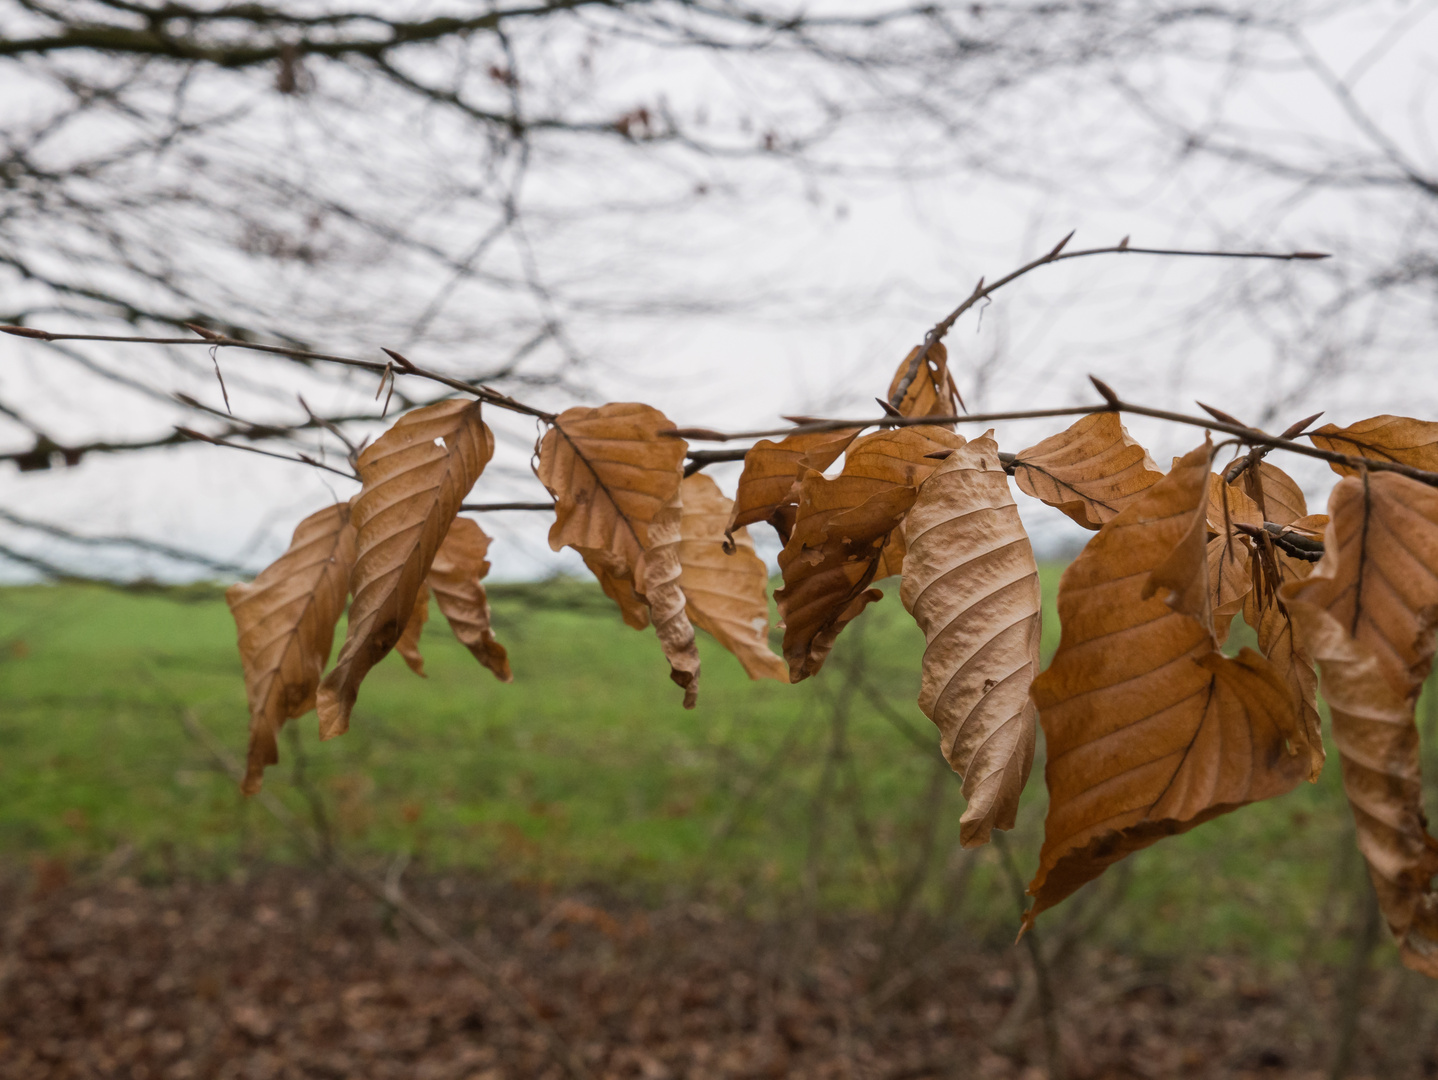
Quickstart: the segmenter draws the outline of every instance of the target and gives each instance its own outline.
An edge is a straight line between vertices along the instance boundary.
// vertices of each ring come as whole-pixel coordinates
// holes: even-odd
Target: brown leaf
[[[473,520],[456,517],[435,558],[427,581],[439,608],[445,616],[455,636],[483,666],[490,670],[502,682],[512,682],[512,676],[506,650],[496,639],[492,630],[490,608],[482,581],[491,567],[486,557],[490,539]]]
[[[1013,474],[1020,490],[1057,508],[1085,528],[1096,529],[1116,516],[1163,476],[1147,452],[1129,436],[1117,413],[1106,412],[1087,415],[1065,430],[1018,454],[1013,465]]]
[[[549,533],[550,546],[556,552],[569,545],[616,577],[632,579],[641,554],[649,545],[648,529],[657,514],[672,500],[679,487],[687,444],[681,439],[660,434],[674,425],[656,409],[642,404],[614,403],[595,408],[574,407],[560,414],[542,438],[536,473],[556,500],[556,520]]]
[[[960,841],[966,847],[987,843],[993,828],[1011,829],[1034,755],[1036,712],[1028,690],[1039,669],[1041,593],[1036,563],[998,456],[991,432],[954,452],[924,483],[902,529],[908,548],[900,596],[927,638],[918,705],[940,729],[943,754],[962,779],[968,805],[960,821]]]
[[[661,433],[674,427],[660,411],[643,404],[614,403],[595,408],[572,408],[559,415],[542,438],[536,474],[556,498],[556,520],[548,537],[554,551],[570,545],[579,552],[608,595],[615,599],[629,624],[641,628],[651,617],[671,667],[671,677],[685,689],[685,707],[693,707],[699,662],[678,581],[679,493],[686,442]]]
[[[1276,597],[1263,598],[1255,587],[1244,598],[1243,616],[1256,633],[1259,649],[1280,673],[1288,687],[1299,716],[1302,735],[1300,751],[1309,755],[1309,781],[1316,781],[1321,772],[1326,756],[1322,741],[1320,716],[1317,707],[1317,676],[1314,659],[1298,640],[1287,607]],[[1294,559],[1275,550],[1273,556],[1279,585],[1305,578],[1312,570],[1314,564]]]
[[[785,543],[792,528],[792,516],[771,521],[782,508],[798,505],[798,474],[806,468],[822,472],[836,460],[858,433],[858,428],[837,431],[791,435],[778,442],[760,440],[745,454],[743,471],[737,489],[731,529],[759,522],[773,522]]]
[[[1218,473],[1210,473],[1208,484],[1207,526],[1210,531],[1222,535],[1235,523],[1262,525],[1265,519],[1254,500],[1237,484],[1226,484]]]
[[[591,554],[584,554],[583,559],[587,568],[594,574],[605,594],[613,600],[620,609],[623,621],[634,629],[642,630],[650,626],[650,613],[648,605],[636,591],[631,578],[620,578],[609,572]]]
[[[450,400],[419,409],[405,415],[359,455],[358,465],[363,487],[354,504],[353,519],[357,534],[357,556],[351,580],[352,601],[346,640],[335,667],[326,677],[318,693],[321,738],[331,738],[346,731],[361,680],[398,642],[434,558],[462,502],[493,454],[494,437],[482,420],[479,401]]]
[[[247,771],[242,786],[247,795],[260,790],[264,768],[278,761],[276,736],[285,721],[299,716],[314,707],[316,691],[331,651],[336,624],[345,605],[355,553],[355,532],[351,522],[351,507],[348,503],[330,506],[304,519],[297,527],[287,551],[249,583],[234,584],[226,590],[226,599],[237,626],[251,720]]]
[[[683,706],[687,709],[695,708],[700,665],[694,630],[686,613],[686,597],[681,585],[680,547],[682,539],[682,518],[681,495],[677,490],[668,504],[653,516],[649,529],[649,545],[640,558],[635,577],[635,590],[649,607],[656,634],[671,667],[671,679],[684,690]]]
[[[863,483],[843,476],[830,481],[811,469],[802,477],[799,510],[793,534],[778,558],[785,586],[774,594],[785,625],[783,649],[793,683],[817,673],[842,628],[882,594],[866,587],[873,578],[885,541],[918,495],[913,486],[892,486],[857,502],[854,487]]]
[[[1291,754],[1284,742],[1298,734],[1297,720],[1287,687],[1269,662],[1248,648],[1231,660],[1218,653],[1204,602],[1198,612],[1176,610],[1163,601],[1166,594],[1186,608],[1194,594],[1207,600],[1207,583],[1198,591],[1180,579],[1183,571],[1206,579],[1207,557],[1204,530],[1209,449],[1205,444],[1181,459],[1175,469],[1104,526],[1062,576],[1058,601],[1062,632],[1058,654],[1032,687],[1047,743],[1050,802],[1039,869],[1028,891],[1037,898],[1024,925],[1124,856],[1242,805],[1291,790],[1304,776],[1308,761]]]
[[[680,581],[691,623],[710,634],[736,656],[752,680],[766,678],[788,682],[787,665],[769,649],[768,572],[745,528],[739,527],[732,532],[733,554],[725,553],[725,534],[734,504],[722,494],[713,479],[701,473],[684,479],[681,488],[682,505],[680,559],[682,570]]]
[[[419,650],[419,644],[424,625],[428,622],[430,589],[427,584],[422,584],[417,594],[414,608],[395,647],[396,651],[415,674],[426,678],[422,657]]]
[[[1302,490],[1295,481],[1280,469],[1266,461],[1260,461],[1255,469],[1247,470],[1243,479],[1249,495],[1258,503],[1261,494],[1261,509],[1266,521],[1282,525],[1289,524],[1307,516],[1306,500]],[[1258,490],[1255,494],[1253,488],[1256,483]]]
[[[946,349],[942,342],[933,342],[923,363],[914,367],[913,363],[923,346],[913,348],[896,371],[888,391],[887,400],[902,416],[957,416],[958,408],[957,393],[948,370]]]
[[[1308,434],[1310,439],[1320,449],[1376,460],[1400,463],[1430,471],[1438,470],[1438,423],[1385,414],[1363,420],[1343,428],[1329,423]],[[1351,466],[1339,463],[1330,463],[1330,467],[1341,476],[1354,476],[1358,470]]]
[[[1227,639],[1232,620],[1244,607],[1245,601],[1254,588],[1249,566],[1252,550],[1251,543],[1247,537],[1235,535],[1221,535],[1209,540],[1207,547],[1207,577],[1209,588],[1209,601],[1216,643],[1221,646]]]
[[[1438,896],[1430,881],[1438,869],[1438,841],[1427,835],[1414,704],[1432,663],[1434,626],[1438,621],[1438,490],[1401,476],[1382,472],[1344,479],[1330,497],[1324,556],[1305,580],[1283,586],[1281,593],[1298,627],[1299,639],[1321,665],[1323,693],[1331,708],[1333,737],[1340,754],[1345,791],[1354,814],[1359,847],[1365,858],[1385,917],[1399,943],[1404,964],[1431,976],[1438,976]]]
[[[882,593],[866,589],[882,568],[886,575],[900,572],[903,554],[902,537],[896,542],[890,539],[913,501],[919,486],[940,464],[927,454],[963,447],[964,439],[942,428],[925,425],[878,432],[853,442],[846,454],[843,472],[831,481],[812,469],[802,476],[794,531],[778,559],[786,586],[774,594],[785,623],[784,652],[794,683],[818,672],[842,627]]]

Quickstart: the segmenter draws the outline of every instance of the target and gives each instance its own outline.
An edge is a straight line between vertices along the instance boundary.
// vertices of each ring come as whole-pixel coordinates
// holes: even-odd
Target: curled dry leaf
[[[1247,537],[1229,534],[1214,537],[1207,544],[1207,577],[1210,593],[1209,601],[1216,643],[1222,645],[1227,639],[1233,618],[1243,610],[1245,601],[1254,587],[1249,567],[1253,547]]]
[[[732,520],[728,525],[731,530],[758,522],[770,522],[780,534],[781,541],[787,543],[793,523],[792,508],[787,514],[780,512],[797,505],[799,475],[805,468],[823,472],[841,455],[858,433],[858,428],[837,431],[791,435],[777,442],[766,439],[758,441],[745,455],[743,471],[737,488]]]
[[[954,452],[923,484],[902,529],[908,548],[900,596],[927,638],[918,705],[940,729],[942,750],[954,771],[963,777],[963,793],[968,803],[959,827],[963,846],[986,844],[993,828],[1011,829],[1034,755],[1036,711],[1028,691],[1039,669],[1041,593],[1037,566],[998,456],[991,432]]]
[[[1032,688],[1047,742],[1050,802],[1039,869],[1028,890],[1035,899],[1024,925],[1126,855],[1245,804],[1289,791],[1305,776],[1308,761],[1290,751],[1286,741],[1299,738],[1298,719],[1286,685],[1267,659],[1246,648],[1234,659],[1217,652],[1207,610],[1206,490],[1210,449],[1205,445],[1186,455],[1170,473],[1106,524],[1062,575],[1058,600],[1063,635],[1056,656]],[[1200,579],[1202,589],[1186,584],[1185,576]]]
[[[427,584],[422,584],[417,594],[413,610],[395,647],[395,651],[401,656],[410,670],[421,677],[426,677],[419,645],[423,629],[429,617],[429,588]]]
[[[1299,715],[1302,744],[1298,749],[1309,757],[1309,781],[1316,781],[1321,772],[1326,756],[1322,741],[1320,717],[1317,707],[1317,675],[1313,657],[1298,639],[1287,606],[1276,596],[1266,596],[1255,586],[1244,598],[1244,619],[1255,631],[1259,649],[1284,679]],[[1276,550],[1272,552],[1274,588],[1307,577],[1314,564],[1294,559]]]
[[[1104,412],[1087,415],[1065,430],[1019,453],[1011,467],[1020,490],[1056,508],[1087,529],[1096,529],[1116,516],[1163,476],[1145,449],[1129,436],[1117,413]]]
[[[1438,977],[1438,900],[1430,881],[1438,869],[1438,842],[1428,835],[1423,811],[1418,734],[1414,720],[1415,700],[1432,665],[1434,625],[1438,620],[1438,491],[1400,475],[1380,472],[1341,480],[1330,497],[1325,554],[1307,578],[1284,586],[1281,593],[1298,627],[1299,639],[1321,665],[1323,692],[1331,708],[1333,737],[1341,758],[1344,787],[1354,814],[1358,839],[1386,919],[1400,946],[1405,965]]]
[[[1308,437],[1319,448],[1339,453],[1375,460],[1399,463],[1430,471],[1438,471],[1438,423],[1384,414],[1366,419],[1342,428],[1330,423],[1313,431]],[[1329,467],[1342,476],[1355,475],[1357,471],[1353,466],[1331,462]]]
[[[923,346],[915,347],[898,366],[888,391],[887,400],[902,416],[957,416],[959,403],[957,391],[947,365],[947,351],[942,342],[933,342],[924,361],[916,366],[914,362]]]
[[[592,555],[584,555],[583,560],[586,566],[597,579],[604,593],[613,600],[620,609],[624,622],[636,630],[643,630],[650,625],[650,612],[647,603],[635,590],[632,578],[620,578],[610,573]]]
[[[635,577],[635,588],[648,606],[656,633],[671,668],[671,679],[684,690],[683,707],[695,708],[700,665],[694,630],[686,612],[686,598],[680,581],[682,573],[680,558],[682,508],[680,495],[677,491],[670,502],[656,514],[650,524],[648,548],[641,554]]]
[[[357,556],[351,580],[352,601],[346,640],[334,669],[326,677],[318,693],[321,738],[331,738],[346,731],[360,683],[371,668],[395,646],[411,616],[431,564],[463,500],[493,454],[494,438],[481,418],[479,402],[454,399],[407,413],[359,455],[358,467],[363,487],[353,506]]]
[[[355,536],[349,504],[336,504],[307,517],[297,526],[287,551],[249,583],[234,584],[226,590],[226,600],[237,626],[239,647],[251,717],[247,772],[241,787],[248,795],[260,790],[264,767],[278,762],[277,733],[285,721],[302,715],[314,706],[316,691],[331,651],[336,624],[345,606],[351,570],[355,559]]]
[[[847,452],[843,472],[831,481],[812,469],[801,477],[800,500],[793,533],[778,559],[785,584],[775,595],[785,626],[783,648],[792,681],[797,682],[818,672],[841,629],[882,593],[868,588],[882,566],[889,575],[900,571],[903,548],[889,541],[916,497],[918,487],[940,464],[927,454],[962,447],[964,439],[944,429],[925,425],[879,432],[856,441]]]
[[[440,611],[444,614],[455,636],[479,662],[503,682],[513,681],[506,650],[496,639],[492,630],[490,607],[482,581],[491,567],[486,557],[490,539],[473,520],[456,518],[436,555],[427,580]]]
[[[681,439],[663,434],[674,426],[661,412],[644,404],[614,403],[595,408],[570,408],[557,417],[541,441],[536,473],[556,499],[556,519],[548,538],[554,551],[568,545],[578,551],[624,614],[627,623],[641,628],[650,617],[671,665],[671,675],[685,690],[685,706],[693,706],[698,674],[698,657],[678,580],[679,505],[678,496],[687,444]]]
[[[818,672],[843,627],[883,593],[867,587],[872,580],[885,542],[914,501],[917,491],[909,486],[892,487],[872,495],[855,506],[854,495],[842,476],[830,481],[810,470],[801,480],[801,497],[794,532],[778,559],[785,585],[774,595],[785,624],[783,649],[791,683],[800,681]]]
[[[769,648],[768,572],[745,528],[739,527],[732,532],[733,554],[725,553],[725,535],[734,504],[722,494],[713,479],[701,473],[684,479],[681,488],[682,508],[680,553],[681,583],[690,622],[711,635],[738,659],[751,679],[788,680],[787,666]]]

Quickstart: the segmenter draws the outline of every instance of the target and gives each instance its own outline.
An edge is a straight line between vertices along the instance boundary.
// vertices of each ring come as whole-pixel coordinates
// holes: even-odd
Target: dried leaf
[[[237,626],[251,720],[247,771],[242,786],[247,795],[260,790],[264,768],[278,761],[276,736],[285,721],[299,716],[314,707],[316,691],[331,651],[335,628],[347,597],[350,574],[355,558],[355,536],[349,504],[336,504],[304,519],[297,527],[287,551],[249,583],[234,584],[226,592],[226,600]]]
[[[512,676],[506,650],[496,639],[492,630],[490,608],[482,581],[491,567],[486,557],[490,539],[473,520],[456,517],[435,558],[427,581],[439,608],[445,616],[455,636],[483,666],[490,670],[502,682],[512,682]]]
[[[1019,453],[1013,464],[1013,474],[1020,490],[1056,508],[1087,529],[1096,529],[1116,516],[1163,476],[1147,452],[1128,435],[1116,412],[1102,412],[1083,417],[1071,427]]]
[[[1250,495],[1257,504],[1261,493],[1262,501],[1261,509],[1266,521],[1282,525],[1289,524],[1307,516],[1306,500],[1302,490],[1295,481],[1279,468],[1266,461],[1260,461],[1255,469],[1250,469],[1244,476],[1244,481]],[[1259,493],[1254,492],[1252,486],[1256,482]]]
[[[957,393],[949,373],[946,347],[940,342],[934,342],[930,347],[924,362],[915,366],[913,362],[923,346],[913,348],[896,370],[887,395],[887,400],[902,416],[952,416],[958,413]]]
[[[1438,423],[1385,414],[1363,420],[1343,428],[1329,423],[1308,434],[1310,439],[1320,449],[1376,460],[1400,463],[1430,471],[1438,470]],[[1350,465],[1330,462],[1330,467],[1341,476],[1354,476],[1359,471]]]
[[[656,633],[671,667],[671,679],[684,690],[683,706],[687,709],[695,708],[700,665],[694,631],[686,612],[686,598],[680,582],[682,571],[680,557],[682,508],[680,492],[676,492],[668,504],[654,515],[649,527],[649,545],[640,558],[635,577],[635,589],[648,605]]]
[[[542,438],[536,474],[556,499],[556,519],[548,538],[555,552],[569,545],[614,576],[632,579],[641,554],[649,544],[648,529],[657,514],[672,500],[679,487],[687,444],[681,439],[660,434],[674,426],[661,412],[645,404],[612,403],[596,408],[573,407],[560,414]]]
[[[1400,475],[1380,472],[1341,480],[1331,495],[1324,556],[1305,580],[1284,586],[1281,594],[1298,627],[1299,638],[1321,665],[1323,693],[1331,708],[1333,737],[1340,754],[1345,791],[1353,810],[1358,838],[1384,914],[1408,967],[1438,977],[1438,896],[1430,881],[1438,869],[1438,842],[1428,835],[1423,811],[1418,734],[1414,720],[1415,701],[1432,664],[1434,627],[1438,620],[1438,491]]]
[[[556,498],[556,519],[548,538],[554,551],[570,545],[579,552],[608,595],[615,599],[629,624],[641,628],[650,617],[671,665],[671,677],[685,689],[685,707],[693,707],[699,661],[678,581],[679,493],[686,442],[663,433],[674,425],[657,410],[642,404],[613,403],[596,408],[572,408],[559,415],[541,440],[536,474]]]
[[[331,738],[346,731],[360,684],[367,672],[394,647],[411,615],[432,562],[462,502],[493,454],[494,437],[482,420],[479,401],[450,400],[406,414],[359,455],[358,465],[363,487],[354,503],[353,520],[357,533],[357,556],[351,580],[352,601],[346,640],[335,668],[326,676],[318,695],[321,738]]]
[[[1207,576],[1210,593],[1210,606],[1216,643],[1221,646],[1227,639],[1232,620],[1244,607],[1245,601],[1254,588],[1249,566],[1252,550],[1251,544],[1247,537],[1234,535],[1228,536],[1220,535],[1209,541],[1207,548]]]
[[[865,483],[841,476],[831,481],[811,469],[802,478],[799,511],[792,537],[778,557],[785,586],[774,594],[785,625],[783,649],[793,683],[817,673],[842,628],[868,604],[883,595],[867,586],[873,578],[885,540],[902,519],[918,494],[912,486],[892,486],[856,503],[854,487]]]
[[[962,779],[968,805],[959,824],[963,846],[986,844],[993,828],[1011,829],[1034,755],[1036,711],[1028,690],[1039,669],[1041,593],[1036,563],[998,456],[991,432],[954,452],[924,483],[901,531],[909,547],[900,597],[927,637],[918,705],[940,729],[943,754]]]
[[[419,643],[424,626],[428,620],[430,591],[427,584],[422,584],[417,594],[414,608],[395,647],[396,651],[415,674],[426,678]]]
[[[1264,517],[1254,500],[1236,484],[1226,484],[1218,473],[1211,473],[1208,482],[1207,526],[1212,533],[1224,534],[1235,523],[1263,525]]]
[[[1300,751],[1309,755],[1309,781],[1316,781],[1321,772],[1326,756],[1322,741],[1320,716],[1317,707],[1317,676],[1314,659],[1298,640],[1286,606],[1275,596],[1265,602],[1256,587],[1245,596],[1243,612],[1246,621],[1256,632],[1259,649],[1278,671],[1287,685],[1299,716],[1302,735]],[[1278,585],[1303,579],[1312,571],[1314,564],[1291,558],[1274,550],[1273,555]]]
[[[682,570],[680,584],[687,602],[687,613],[692,624],[710,634],[737,657],[752,680],[766,678],[788,682],[788,667],[769,648],[768,572],[745,528],[741,526],[732,532],[733,554],[725,553],[725,534],[734,504],[722,494],[713,479],[701,473],[686,478],[681,485],[682,511],[679,556]]]
[[[624,623],[641,631],[650,625],[650,614],[648,605],[636,591],[631,578],[620,578],[607,571],[594,555],[586,554],[582,557],[586,566],[595,576],[604,592],[619,606]]]
[[[1187,608],[1193,595],[1208,598],[1206,543],[1193,541],[1204,532],[1209,449],[1206,444],[1182,458],[1174,470],[1105,525],[1063,574],[1058,601],[1063,636],[1052,664],[1034,683],[1033,694],[1046,737],[1050,799],[1039,869],[1028,890],[1036,899],[1024,925],[1124,856],[1242,805],[1289,791],[1306,773],[1307,760],[1290,752],[1285,741],[1298,736],[1298,720],[1286,685],[1266,659],[1246,648],[1233,660],[1218,653],[1204,602],[1197,613],[1168,606],[1165,595]],[[1180,579],[1185,572],[1201,579],[1199,590]]]
[[[858,433],[858,428],[837,431],[791,435],[778,442],[760,440],[745,454],[743,471],[737,489],[731,529],[759,522],[772,522],[786,543],[793,516],[773,522],[774,517],[782,508],[797,505],[799,473],[806,468],[822,472],[838,458]]]
[[[917,488],[940,464],[926,455],[942,450],[954,450],[964,445],[964,439],[942,428],[925,425],[879,432],[855,441],[847,451],[841,476],[831,480],[810,469],[802,477],[794,531],[778,559],[786,586],[774,594],[785,623],[784,652],[793,682],[817,673],[842,627],[882,593],[867,588],[882,567],[886,575],[900,572],[904,547],[889,540],[917,495]]]

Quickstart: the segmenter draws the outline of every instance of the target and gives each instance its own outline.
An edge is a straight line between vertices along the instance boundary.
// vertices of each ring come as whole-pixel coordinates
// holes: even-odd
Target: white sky
[[[910,175],[802,176],[785,166],[714,166],[738,187],[660,214],[554,222],[556,240],[535,250],[545,273],[609,307],[603,314],[569,311],[568,334],[587,360],[582,394],[513,392],[547,406],[643,399],[685,426],[768,427],[782,414],[872,415],[898,361],[983,275],[993,280],[1077,229],[1072,246],[1098,246],[1130,234],[1135,245],[1297,248],[1333,251],[1332,266],[1100,257],[1043,269],[964,318],[950,335],[951,364],[971,410],[1003,410],[1091,401],[1090,371],[1135,401],[1193,413],[1195,397],[1274,428],[1322,407],[1339,423],[1382,412],[1438,417],[1432,313],[1425,297],[1362,310],[1374,327],[1321,321],[1334,289],[1436,236],[1423,209],[1400,191],[1317,190],[1198,154],[1175,165],[1145,111],[1184,118],[1210,135],[1296,158],[1371,153],[1372,143],[1290,52],[1237,77],[1221,64],[1163,57],[1124,68],[1129,87],[1065,76],[1039,82],[995,111],[1013,145],[1034,147],[1013,169],[1031,174],[1026,182],[976,174],[960,162]],[[238,452],[202,447],[143,455],[94,455],[75,468],[23,474],[0,467],[0,505],[89,533],[131,532],[257,568],[280,551],[298,519],[355,488],[340,478]],[[386,343],[412,348],[412,360],[462,370],[494,361],[485,326],[502,336],[506,312],[480,310],[481,294],[460,290],[433,316],[430,339],[411,345],[402,336],[445,285],[402,253],[354,252],[360,268],[276,267],[271,278],[239,263],[231,287],[287,304],[310,340],[371,357]],[[1311,27],[1310,45],[1335,71],[1347,72],[1377,45],[1385,49],[1358,82],[1358,98],[1418,166],[1438,172],[1428,112],[1438,41],[1434,4],[1373,3],[1355,15]],[[0,400],[20,404],[60,438],[145,436],[193,419],[95,379],[33,342],[0,337]],[[273,136],[289,157],[255,166],[288,170],[299,184],[440,186],[442,160],[467,169],[463,133],[439,129],[422,137],[428,158],[406,162],[382,152],[361,163],[298,124]],[[219,357],[235,414],[252,420],[299,413],[273,396],[301,389],[316,410],[364,405],[375,387],[298,375],[274,361],[228,350]],[[601,156],[536,167],[542,202],[568,213],[589,199],[651,195],[693,183],[682,170],[604,177]],[[529,578],[574,563],[548,551],[540,514],[485,514],[495,579]],[[490,412],[501,449],[471,499],[543,499],[527,465],[534,422]],[[81,345],[87,355],[222,406],[214,375],[174,365],[163,349]],[[636,99],[658,85],[675,111],[692,110],[704,82],[690,71],[631,70]],[[1040,552],[1080,542],[1087,536],[1055,512],[1018,496]],[[1201,432],[1141,422],[1129,425],[1161,465],[1201,440]],[[145,220],[151,242],[193,256],[194,233],[179,211]],[[677,295],[730,301],[713,315],[660,309],[626,314],[620,305]],[[485,223],[445,217],[438,195],[429,204],[436,234],[465,247]],[[1361,342],[1318,380],[1310,372],[1320,333]],[[1053,422],[1001,425],[1000,446],[1015,451],[1058,428]],[[100,571],[176,574],[162,558],[109,558]],[[1333,479],[1325,467],[1281,460],[1319,500]],[[39,107],[8,91],[0,68],[0,123]],[[34,535],[0,527],[0,542],[45,552]],[[24,445],[22,433],[0,425],[0,445]],[[731,495],[737,466],[713,471]],[[378,128],[415,121],[381,115]],[[26,578],[0,561],[0,577]]]

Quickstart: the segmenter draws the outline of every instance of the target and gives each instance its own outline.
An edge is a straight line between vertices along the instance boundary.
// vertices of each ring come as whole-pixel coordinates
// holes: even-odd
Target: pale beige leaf
[[[781,541],[786,542],[793,524],[792,513],[775,517],[782,509],[796,506],[798,501],[798,477],[803,468],[823,472],[840,456],[858,433],[858,428],[837,431],[791,435],[777,442],[766,439],[760,440],[745,454],[743,471],[739,481],[730,528],[734,529],[758,522],[770,522],[780,533]]]
[[[415,674],[421,677],[426,677],[419,645],[424,625],[428,622],[430,589],[427,584],[422,584],[417,594],[414,608],[395,647],[396,651]]]
[[[352,595],[347,636],[336,666],[325,678],[318,693],[321,738],[330,738],[345,732],[362,678],[398,643],[435,556],[461,504],[493,454],[494,438],[482,420],[479,401],[452,400],[421,408],[405,415],[359,455],[358,466],[363,487],[354,503],[353,520],[357,533],[357,556],[351,580]]]
[[[707,632],[736,656],[752,680],[766,678],[788,682],[787,665],[769,649],[768,572],[744,526],[732,531],[732,554],[725,551],[726,532],[734,504],[724,496],[711,478],[701,473],[687,478],[681,484],[682,511],[679,556],[682,570],[680,580],[691,624]]]
[[[428,581],[440,611],[444,614],[455,636],[483,666],[490,670],[502,683],[513,681],[506,650],[496,639],[492,630],[491,615],[483,580],[491,567],[486,557],[490,539],[473,520],[458,517],[453,523],[432,564]]]
[[[249,583],[234,584],[226,592],[226,600],[237,626],[239,647],[251,717],[247,771],[242,786],[247,795],[259,791],[265,767],[278,761],[276,736],[285,721],[304,714],[314,706],[316,691],[331,651],[337,621],[344,609],[356,550],[350,504],[336,504],[307,517],[297,526],[287,551]]]
[[[1319,448],[1343,454],[1375,460],[1399,463],[1430,471],[1438,471],[1438,422],[1424,421],[1385,414],[1366,419],[1342,428],[1330,423],[1313,431],[1308,437]],[[1330,467],[1343,477],[1357,474],[1357,469],[1346,464],[1330,463]]]
[[[1330,705],[1333,737],[1340,754],[1345,791],[1354,814],[1358,839],[1385,916],[1407,967],[1438,977],[1438,897],[1430,881],[1438,869],[1438,844],[1426,831],[1414,706],[1433,659],[1433,629],[1438,620],[1438,490],[1392,473],[1379,472],[1341,480],[1330,497],[1324,556],[1306,579],[1285,585],[1280,593],[1297,625],[1299,639],[1321,665],[1323,694]]]
[[[923,363],[914,363],[923,346],[913,348],[897,369],[889,387],[887,399],[902,416],[953,416],[958,414],[957,393],[948,369],[947,351],[942,342],[933,342]]]
[[[923,484],[901,530],[908,547],[900,596],[927,638],[918,705],[940,729],[942,752],[963,780],[963,792],[968,804],[959,824],[963,846],[986,844],[993,828],[1011,829],[1034,755],[1036,711],[1028,691],[1039,669],[1041,594],[1037,566],[990,433],[955,451]]]
[[[655,514],[649,525],[648,546],[641,556],[635,575],[635,589],[649,607],[655,631],[671,667],[671,679],[684,690],[683,707],[695,708],[700,665],[694,631],[686,612],[686,599],[681,583],[682,569],[680,559],[682,509],[680,492],[676,492],[668,504]]]
[[[1087,529],[1096,529],[1116,516],[1163,476],[1145,449],[1130,437],[1116,413],[1102,412],[1083,417],[1071,427],[1019,453],[1013,463],[1013,474],[1020,490],[1056,508]]]
[[[1205,581],[1199,596],[1208,597],[1206,544],[1194,548],[1195,525],[1205,522],[1209,449],[1205,444],[1181,459],[1175,469],[1108,522],[1062,575],[1058,599],[1062,641],[1051,665],[1034,683],[1033,692],[1046,738],[1050,799],[1039,869],[1028,891],[1037,898],[1025,924],[1126,855],[1244,804],[1290,791],[1306,774],[1307,760],[1290,751],[1286,743],[1298,734],[1298,720],[1286,685],[1268,661],[1247,648],[1232,660],[1219,653],[1205,613],[1174,610],[1164,597],[1186,602],[1195,591],[1178,577],[1182,567]]]

